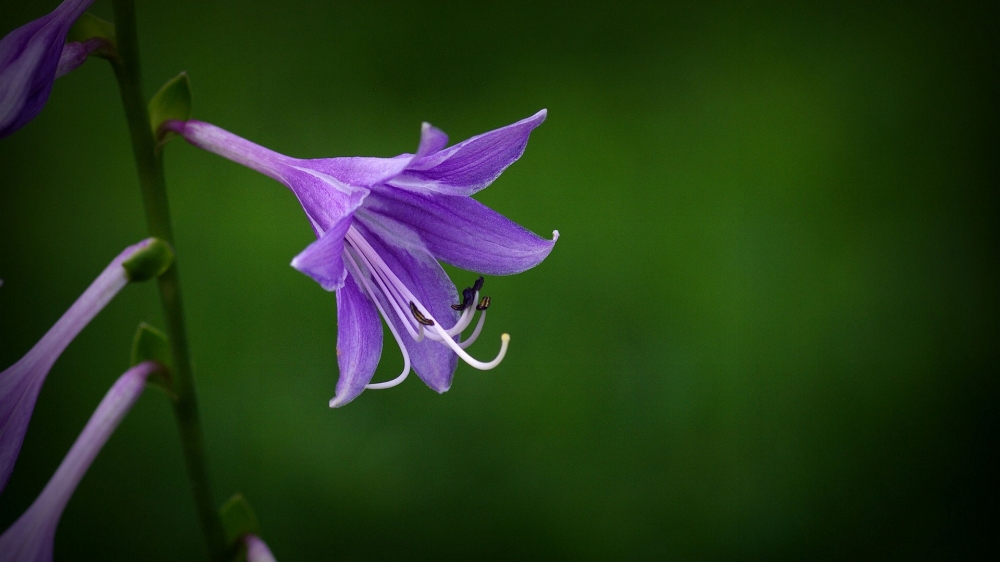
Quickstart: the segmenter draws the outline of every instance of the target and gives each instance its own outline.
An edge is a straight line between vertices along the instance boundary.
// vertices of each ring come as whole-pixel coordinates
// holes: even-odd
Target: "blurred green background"
[[[486,374],[460,363],[451,392],[438,396],[414,377],[397,389],[367,392],[342,410],[327,408],[337,378],[335,298],[287,264],[313,237],[295,198],[278,183],[178,141],[166,148],[168,185],[216,498],[242,491],[257,510],[265,538],[279,560],[659,559],[961,559],[998,546],[995,460],[1000,347],[997,102],[1000,76],[997,3],[636,3],[230,2],[139,1],[137,8],[147,96],[182,69],[191,75],[196,116],[295,157],[391,155],[415,150],[421,121],[430,121],[458,141],[549,108],[523,158],[476,198],[536,232],[563,234],[550,258],[527,274],[486,279],[494,307],[475,356],[492,357],[502,331],[513,334],[509,358]],[[109,65],[96,59],[58,82],[42,115],[0,145],[0,367],[11,365],[42,335],[121,248],[146,236],[139,193],[117,89]],[[145,393],[83,479],[58,528],[56,560],[196,560],[206,558],[167,400],[152,388]],[[41,490],[113,380],[127,368],[131,336],[140,320],[163,325],[154,285],[128,287],[69,347],[45,383],[12,481],[0,499],[0,528],[8,527]],[[52,10],[56,0],[34,0],[0,5],[0,34]],[[376,379],[397,375],[402,359],[389,339]],[[110,1],[98,0],[91,11],[111,20]],[[475,274],[449,269],[461,287]]]

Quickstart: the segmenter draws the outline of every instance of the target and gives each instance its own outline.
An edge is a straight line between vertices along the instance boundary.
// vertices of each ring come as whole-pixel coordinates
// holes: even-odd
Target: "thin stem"
[[[223,529],[211,490],[192,368],[187,339],[176,258],[174,264],[158,279],[162,305],[173,358],[172,378],[176,397],[173,406],[180,433],[182,448],[199,518],[205,534],[211,560],[220,561],[227,555]],[[168,205],[161,153],[157,150],[141,85],[141,76],[133,0],[113,0],[116,30],[117,57],[111,61],[118,83],[130,132],[148,226],[150,234],[173,245],[173,235]]]

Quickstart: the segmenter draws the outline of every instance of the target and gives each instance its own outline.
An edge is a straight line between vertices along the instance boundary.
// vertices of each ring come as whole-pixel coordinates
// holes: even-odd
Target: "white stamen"
[[[383,278],[380,271],[371,262],[368,258],[368,254],[353,245],[352,247],[357,250],[359,256],[365,264],[369,272],[371,272],[373,278],[380,287],[387,300],[393,308],[401,322],[407,330],[412,338],[418,341],[422,339],[415,330],[413,325],[414,321],[411,316],[402,310],[397,297],[397,293],[390,288],[392,284]],[[377,301],[375,293],[371,293],[371,297]],[[388,321],[388,316],[383,315]]]
[[[401,374],[394,379],[386,382],[378,383],[371,383],[365,386],[368,389],[381,389],[390,388],[402,383],[407,377],[410,371],[411,367],[410,359],[407,351],[397,331],[391,322],[387,322],[389,328],[397,343],[400,348],[404,362],[404,366]],[[376,299],[368,281],[361,273],[361,271],[350,252],[345,251],[344,253],[348,258],[351,265],[357,273],[356,277],[361,279],[362,283],[376,305],[383,317],[387,317],[385,311],[377,298]]]
[[[394,379],[389,381],[378,383],[368,383],[365,388],[373,390],[391,388],[400,384],[408,377],[409,371],[409,365],[407,364],[402,373]],[[404,359],[408,362],[408,357],[404,349]],[[400,349],[403,349],[402,345]]]
[[[475,303],[478,302],[480,292],[476,291],[474,298],[470,306],[463,310],[462,314],[458,322],[455,326],[447,331],[450,336],[454,336],[459,334],[463,331],[470,325],[475,312]]]
[[[510,339],[510,335],[505,333],[501,335],[501,349],[497,356],[491,361],[487,362],[482,362],[475,359],[466,353],[462,347],[450,338],[444,337],[443,342],[448,346],[462,359],[472,367],[482,370],[489,370],[499,365],[505,355]],[[431,327],[439,332],[442,335],[445,331],[436,325]]]
[[[493,360],[485,362],[474,359],[464,350],[479,337],[485,322],[485,309],[481,314],[475,329],[469,338],[460,343],[453,340],[471,324],[475,314],[475,304],[479,299],[479,291],[475,291],[475,297],[451,328],[445,328],[413,294],[356,228],[352,225],[345,236],[346,243],[344,254],[355,275],[384,318],[401,350],[404,360],[404,371],[393,380],[366,385],[367,389],[381,389],[393,387],[403,382],[409,374],[411,363],[405,344],[376,292],[377,289],[388,303],[391,310],[396,316],[414,341],[421,342],[425,338],[446,345],[469,365],[480,370],[488,370],[497,366],[505,356],[511,336],[502,333],[500,351]],[[433,324],[426,325],[415,317],[417,312]],[[366,270],[374,285],[364,273]]]
[[[479,292],[477,291],[471,305],[465,309],[455,326],[445,331],[451,338],[461,333],[470,325],[476,309],[474,303],[478,302]],[[438,335],[432,332],[424,332],[422,323],[418,328],[419,341],[425,335],[433,341],[442,341]],[[426,313],[421,313],[429,318],[431,317]]]
[[[475,329],[468,339],[459,343],[460,346],[464,349],[468,348],[478,337],[481,332],[485,322],[486,310],[483,310],[480,315],[480,318]]]
[[[405,300],[409,301],[418,302],[418,300],[391,270],[374,249],[357,231],[354,226],[350,226],[346,237],[354,246],[359,248],[372,263],[375,268],[386,275],[394,288],[400,291]]]

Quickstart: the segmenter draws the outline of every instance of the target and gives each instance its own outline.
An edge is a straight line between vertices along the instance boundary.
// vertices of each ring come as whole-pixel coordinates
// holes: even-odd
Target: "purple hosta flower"
[[[26,124],[40,112],[48,98],[55,79],[82,64],[88,54],[104,44],[102,40],[89,40],[83,43],[64,44],[68,31],[80,15],[89,7],[93,0],[65,0],[54,11],[15,30],[0,40],[0,138],[7,136]]]
[[[4,488],[9,478],[24,438],[37,397],[49,371],[61,353],[76,336],[130,280],[130,274],[123,265],[129,259],[161,242],[151,238],[127,248],[115,258],[69,309],[26,355],[0,374],[0,492]]]
[[[244,544],[246,548],[246,558],[247,562],[276,562],[275,558],[268,547],[265,542],[255,535],[249,534],[243,537]]]
[[[506,352],[509,336],[504,333],[498,357],[482,363],[465,352],[481,331],[489,298],[480,299],[481,279],[463,292],[462,300],[437,260],[486,274],[501,275],[518,273],[537,265],[550,253],[559,232],[550,240],[541,238],[469,197],[490,184],[524,152],[531,131],[547,117],[545,109],[528,118],[446,148],[449,139],[443,132],[425,123],[417,152],[390,158],[338,158],[303,160],[280,155],[212,125],[200,121],[168,122],[165,127],[184,136],[190,143],[254,169],[286,185],[297,196],[318,238],[292,261],[292,266],[316,279],[326,290],[336,291],[338,314],[337,356],[341,373],[331,407],[344,405],[367,388],[386,388],[402,382],[412,368],[429,387],[441,393],[449,389],[459,356],[475,368],[490,369],[498,364]],[[404,356],[402,375],[386,383],[370,384],[381,354],[382,336],[379,313],[384,317]],[[464,342],[460,339],[478,309],[482,312],[475,330]]]
[[[27,510],[0,538],[0,552],[6,562],[40,562],[52,560],[53,544],[57,525],[64,509],[80,481],[103,446],[143,391],[147,377],[161,368],[158,363],[147,361],[129,369],[115,383],[101,402],[65,458],[41,493]]]

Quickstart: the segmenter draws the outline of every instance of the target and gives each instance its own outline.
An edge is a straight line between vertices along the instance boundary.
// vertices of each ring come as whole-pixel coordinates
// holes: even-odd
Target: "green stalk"
[[[223,528],[211,491],[193,374],[186,332],[176,258],[171,267],[157,279],[173,361],[172,381],[176,397],[172,404],[179,428],[183,453],[198,515],[207,541],[210,558],[215,561],[225,560],[226,548]],[[150,234],[173,245],[173,236],[163,169],[162,154],[157,150],[142,89],[134,6],[133,0],[113,0],[118,57],[111,60],[119,87],[129,128],[148,226]]]

